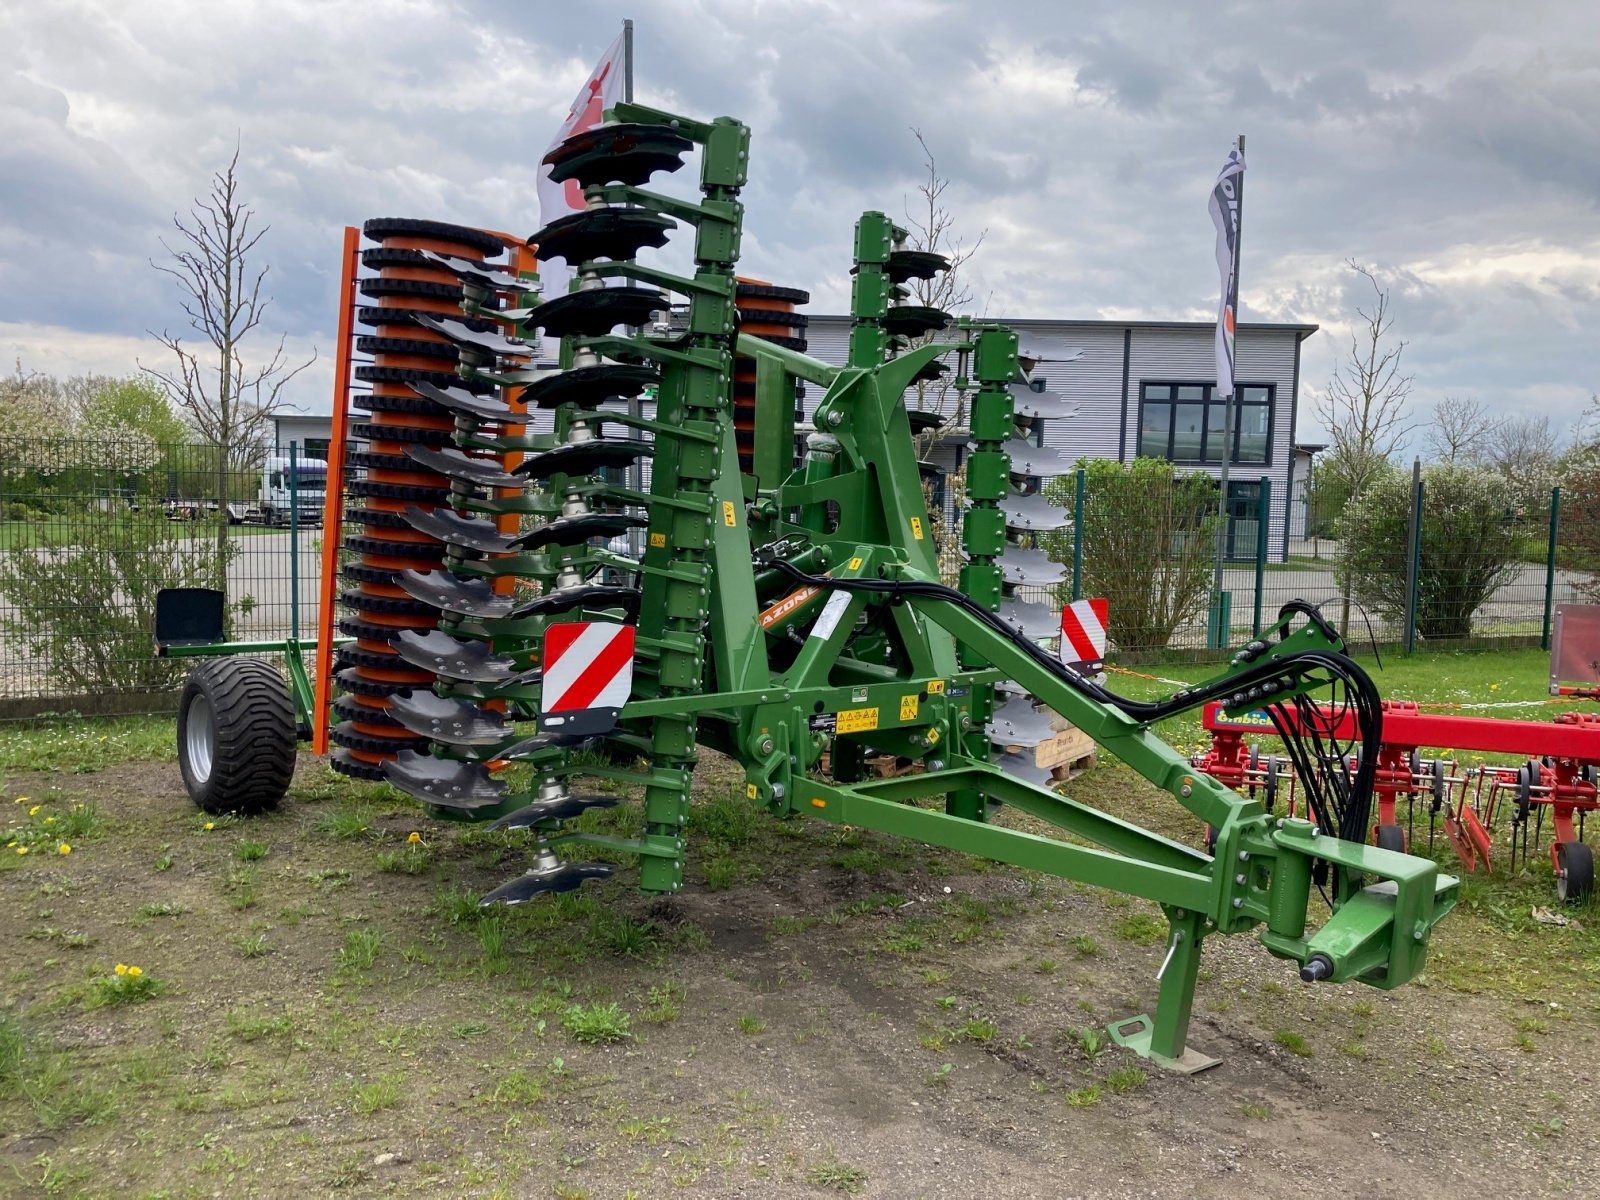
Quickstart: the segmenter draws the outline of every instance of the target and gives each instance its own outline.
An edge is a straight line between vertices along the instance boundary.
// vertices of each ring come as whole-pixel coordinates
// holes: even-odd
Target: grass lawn
[[[1225,1064],[1199,1077],[1168,1075],[1108,1044],[1103,1026],[1153,1004],[1166,927],[1156,906],[1127,896],[861,830],[753,812],[735,763],[706,752],[697,771],[685,890],[672,898],[642,895],[626,860],[611,879],[506,911],[480,911],[475,898],[526,864],[524,835],[433,821],[396,792],[341,779],[304,754],[290,795],[276,811],[248,820],[206,817],[182,794],[170,717],[97,722],[73,718],[0,728],[0,946],[0,1195],[165,1198],[351,1196],[615,1197],[1040,1196],[1067,1190],[1084,1195],[1294,1196],[1332,1179],[1367,1195],[1584,1194],[1600,1168],[1593,1047],[1600,1042],[1600,906],[1555,914],[1548,867],[1465,880],[1462,906],[1437,929],[1426,975],[1394,993],[1352,984],[1307,986],[1247,936],[1207,939],[1190,1042]],[[1534,651],[1386,659],[1378,684],[1386,696],[1462,704],[1543,699],[1544,655]],[[1075,798],[1194,845],[1203,837],[1196,819],[1109,757],[1066,787]],[[621,791],[617,806],[584,814],[582,828],[632,834],[643,819],[638,796]],[[1115,675],[1117,690],[1154,696],[1172,685]],[[1185,749],[1200,740],[1196,721],[1164,730]],[[1160,667],[1146,673],[1197,681],[1215,669]],[[1543,720],[1556,705],[1504,711]],[[1000,821],[1037,830],[1009,807]]]

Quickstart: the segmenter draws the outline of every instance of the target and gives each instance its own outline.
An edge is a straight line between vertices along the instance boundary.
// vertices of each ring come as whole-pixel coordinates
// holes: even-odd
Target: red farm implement
[[[1414,702],[1385,701],[1375,777],[1376,818],[1370,838],[1377,847],[1404,851],[1409,845],[1419,803],[1426,806],[1430,844],[1439,824],[1469,871],[1490,871],[1496,822],[1508,824],[1508,859],[1514,863],[1542,841],[1545,809],[1549,810],[1553,836],[1548,848],[1561,900],[1581,900],[1594,890],[1594,855],[1583,840],[1585,815],[1598,806],[1596,782],[1600,775],[1600,714],[1567,712],[1546,723],[1422,712]],[[1287,788],[1288,815],[1294,814],[1294,784],[1289,765],[1244,740],[1251,733],[1277,733],[1274,723],[1259,711],[1229,712],[1215,702],[1204,710],[1204,726],[1212,737],[1212,750],[1193,759],[1193,765],[1247,795],[1261,794],[1269,810],[1277,793]],[[1307,704],[1283,714],[1301,736],[1312,734],[1333,748],[1356,739],[1355,721],[1349,715]],[[1454,756],[1462,751],[1526,758],[1521,765],[1462,768]],[[1311,765],[1330,777],[1341,774],[1343,751]],[[1438,757],[1423,757],[1424,749],[1449,747]],[[1369,749],[1356,746],[1351,765]],[[1407,820],[1399,821],[1402,802]]]

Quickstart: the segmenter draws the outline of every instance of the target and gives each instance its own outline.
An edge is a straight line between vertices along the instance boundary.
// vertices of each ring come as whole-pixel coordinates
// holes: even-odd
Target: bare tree
[[[1561,437],[1547,415],[1528,415],[1505,420],[1488,447],[1486,457],[1489,463],[1503,478],[1511,505],[1519,513],[1536,513],[1548,506],[1550,490],[1558,481]]]
[[[169,371],[138,364],[162,384],[181,413],[216,454],[218,506],[227,502],[229,472],[251,465],[266,437],[272,415],[281,407],[281,390],[317,356],[291,367],[286,359],[284,334],[267,357],[246,365],[242,344],[260,327],[271,301],[261,293],[269,268],[249,260],[270,227],[254,227],[255,210],[239,195],[237,168],[240,152],[237,147],[227,166],[215,174],[207,197],[195,200],[186,219],[175,213],[173,222],[179,238],[175,247],[162,240],[172,265],[151,265],[172,278],[183,296],[181,304],[191,330],[200,336],[196,350],[185,344],[185,334],[150,332],[177,360]],[[218,519],[218,547],[227,544],[227,521]]]
[[[1337,363],[1327,391],[1317,400],[1317,411],[1331,432],[1331,444],[1323,462],[1338,476],[1352,496],[1358,496],[1384,469],[1415,427],[1406,408],[1414,377],[1401,373],[1401,359],[1407,342],[1394,338],[1390,291],[1380,285],[1374,273],[1350,258],[1347,267],[1367,280],[1373,291],[1372,301],[1356,310],[1358,319],[1346,357]]]
[[[1427,431],[1427,444],[1434,461],[1453,463],[1458,461],[1477,462],[1487,457],[1489,446],[1506,424],[1505,419],[1494,417],[1486,405],[1472,397],[1446,397],[1435,405],[1432,424]]]
[[[956,219],[943,200],[951,181],[939,173],[936,159],[923,134],[913,126],[911,130],[923,152],[926,174],[917,188],[918,202],[906,205],[906,217],[912,248],[942,254],[949,261],[948,269],[929,278],[911,281],[912,296],[917,304],[952,313],[971,306],[975,296],[960,269],[975,255],[987,236],[987,229],[980,230],[970,243],[955,230]],[[917,382],[917,408],[947,417],[950,423],[959,428],[965,420],[965,401],[947,379]],[[930,431],[918,446],[919,456],[926,454],[938,432]],[[936,333],[919,338],[914,344],[925,344],[941,336]]]

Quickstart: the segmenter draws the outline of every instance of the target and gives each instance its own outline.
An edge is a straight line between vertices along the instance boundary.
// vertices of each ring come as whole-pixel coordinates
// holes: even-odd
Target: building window
[[[1222,463],[1225,420],[1224,398],[1214,394],[1214,384],[1147,382],[1141,384],[1138,455],[1165,458],[1175,462],[1217,464]],[[1269,464],[1274,395],[1272,385],[1239,384],[1235,398],[1233,464]]]

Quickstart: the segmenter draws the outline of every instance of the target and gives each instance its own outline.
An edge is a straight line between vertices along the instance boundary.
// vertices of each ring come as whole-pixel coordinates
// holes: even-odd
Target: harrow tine
[[[635,460],[653,454],[653,444],[640,441],[591,440],[570,443],[527,459],[514,469],[514,473],[525,478],[546,479],[555,475],[581,476],[593,473],[601,468],[627,466]]]
[[[540,822],[553,820],[558,821],[571,819],[592,808],[614,808],[619,802],[617,797],[604,794],[563,794],[550,799],[534,802],[493,822],[488,828],[497,831],[532,827]]]
[[[495,655],[486,642],[458,639],[441,630],[427,631],[406,630],[389,640],[398,655],[409,663],[439,675],[482,683],[499,683],[507,681],[520,671],[516,660],[506,655]]]
[[[496,593],[485,580],[467,579],[445,570],[421,571],[406,569],[396,572],[394,583],[414,599],[446,611],[480,618],[495,619],[513,615],[515,602],[513,597]]]
[[[521,535],[513,541],[513,549],[524,550],[544,545],[576,545],[597,537],[612,538],[635,528],[645,528],[649,521],[643,517],[622,513],[586,513],[579,515],[562,517]]]
[[[467,415],[485,421],[499,423],[515,423],[521,415],[516,413],[502,400],[492,395],[479,395],[456,387],[441,387],[430,382],[414,381],[408,385],[417,394],[453,412]]]
[[[443,268],[464,282],[484,290],[530,292],[536,292],[540,289],[537,281],[520,278],[503,270],[478,261],[424,249],[420,251],[425,260]]]
[[[614,873],[611,867],[598,864],[578,864],[562,862],[547,852],[540,856],[539,863],[523,875],[502,884],[479,900],[479,906],[485,908],[498,904],[513,905],[526,902],[546,893],[558,893],[574,890],[587,880],[608,878]],[[544,861],[548,857],[551,865],[545,865]]]
[[[415,504],[408,504],[400,515],[410,527],[452,545],[487,553],[506,553],[515,549],[516,537],[500,533],[494,520],[465,517],[448,508],[426,510]],[[522,486],[523,481],[517,480],[513,486]]]
[[[527,481],[506,473],[495,459],[473,457],[456,448],[441,448],[413,445],[407,447],[406,453],[413,461],[449,477],[480,486],[493,488],[522,489]]]
[[[426,804],[468,813],[490,807],[501,801],[507,789],[504,783],[493,778],[483,764],[443,759],[405,749],[383,765],[384,778],[401,790]]]
[[[475,329],[468,323],[457,319],[418,312],[412,317],[417,323],[445,337],[458,346],[470,347],[500,357],[531,358],[538,354],[540,347],[498,332]]]
[[[400,692],[392,697],[387,711],[407,730],[453,745],[499,745],[515,734],[514,730],[498,714],[465,700],[442,697],[430,691],[412,691]]]

